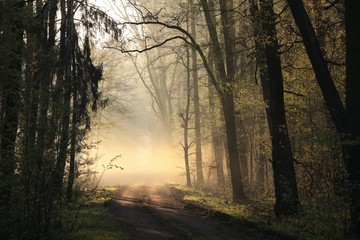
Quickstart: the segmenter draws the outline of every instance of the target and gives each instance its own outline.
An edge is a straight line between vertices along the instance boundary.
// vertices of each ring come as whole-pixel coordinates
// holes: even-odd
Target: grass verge
[[[277,224],[274,223],[275,220],[271,213],[272,209],[271,203],[267,202],[262,202],[248,201],[242,204],[231,204],[225,199],[213,196],[211,193],[206,192],[190,187],[176,185],[175,188],[183,193],[183,200],[185,205],[191,205],[187,207],[194,211],[199,211],[200,214],[213,216],[222,221],[232,222],[234,224],[239,228],[243,228],[251,232],[260,239],[265,236],[273,236],[276,240],[300,239],[298,235],[288,229],[280,229]]]
[[[128,238],[126,234],[120,230],[121,227],[116,219],[108,210],[105,206],[106,201],[110,200],[112,193],[118,189],[100,189],[92,196],[87,201],[80,209],[78,213],[78,217],[74,226],[73,230],[65,233],[54,232],[51,239],[56,240],[127,240]],[[71,225],[74,220],[76,215],[77,209],[75,209],[70,211],[66,214],[68,221],[64,222],[65,228],[71,229]]]
[[[346,235],[346,229],[342,229],[341,216],[334,217],[329,212],[328,216],[321,216],[304,207],[304,210],[295,216],[279,219],[275,218],[273,212],[273,201],[269,200],[268,202],[251,200],[247,201],[242,204],[232,204],[220,197],[215,197],[210,193],[190,187],[174,185],[172,186],[182,193],[177,194],[182,197],[184,204],[188,205],[191,210],[202,212],[208,215],[217,216],[222,220],[234,222],[238,225],[258,231],[262,232],[266,235],[270,235],[276,237],[273,239],[324,240],[354,240]]]

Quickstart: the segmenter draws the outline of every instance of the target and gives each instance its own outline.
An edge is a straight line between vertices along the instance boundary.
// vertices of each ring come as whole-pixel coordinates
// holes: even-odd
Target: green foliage
[[[95,35],[94,30],[111,35],[116,40],[121,34],[118,23],[104,12],[92,5],[87,5],[87,1],[80,2],[77,9],[81,21],[67,23],[69,29],[60,28],[60,23],[70,19],[70,14],[66,14],[66,5],[73,1],[24,1],[2,0],[0,5],[0,189],[11,193],[11,203],[0,204],[0,213],[9,212],[11,217],[2,214],[1,231],[21,232],[17,238],[46,238],[46,229],[53,224],[66,230],[70,229],[83,196],[77,188],[85,186],[80,180],[89,181],[94,172],[83,170],[93,162],[83,156],[88,147],[86,136],[91,129],[90,109],[96,110],[98,101],[104,99],[103,108],[109,103],[99,94],[98,85],[102,75],[102,64],[93,64],[91,56],[91,37]],[[273,227],[310,239],[342,239],[348,230],[349,212],[349,185],[341,151],[341,144],[352,146],[359,143],[359,139],[341,142],[342,136],[337,133],[326,109],[322,94],[316,83],[313,70],[290,13],[284,2],[275,3],[277,37],[280,42],[284,81],[286,114],[296,165],[299,193],[303,207],[303,212],[291,218],[276,220],[272,217],[273,191],[270,167],[261,173],[255,173],[261,156],[267,159],[271,151],[269,130],[266,124],[264,109],[266,105],[263,101],[258,79],[258,63],[254,56],[254,40],[248,13],[248,2],[236,5],[235,17],[236,39],[233,46],[236,51],[237,72],[230,82],[226,82],[219,87],[234,91],[238,137],[238,145],[243,162],[247,164],[248,175],[245,180],[247,195],[256,198],[242,204],[232,205],[227,201],[232,198],[229,180],[220,188],[214,188],[214,195],[210,191],[179,187],[186,195],[184,200],[198,203],[212,210],[226,213],[233,216],[273,222]],[[343,5],[337,2],[323,12],[328,0],[306,2],[331,74],[342,99],[345,95],[345,33],[342,9]],[[84,208],[80,208],[76,229],[61,239],[116,239],[115,221],[96,223],[98,219],[109,217],[100,205],[112,196],[112,191],[104,190],[93,191]],[[162,84],[172,100],[171,92],[182,91],[181,81],[183,69],[176,63],[165,67],[173,58],[168,48],[162,55],[148,54],[149,65],[156,80],[163,80]],[[166,3],[152,4],[151,8],[141,8],[146,13],[157,12],[156,20],[161,21],[163,17],[178,26],[188,21],[187,5],[180,5],[177,13],[165,13]],[[203,123],[213,127],[201,129],[206,143],[214,127],[221,134],[224,130],[218,98],[207,116],[203,109]],[[14,159],[3,154],[3,142],[10,139],[3,130],[10,113],[20,117],[10,121],[16,138],[12,140]],[[68,203],[63,199],[64,186],[70,177],[70,168],[68,163],[71,158],[76,162],[72,173],[75,180],[73,202]],[[166,30],[147,25],[145,44],[171,36]],[[206,52],[208,47],[206,34],[198,34],[199,46]],[[262,174],[266,186],[258,190],[255,178]],[[56,186],[59,190],[54,192],[54,176],[57,172],[59,168],[60,183]],[[163,111],[172,127],[172,113],[165,107]],[[208,89],[201,88],[200,101],[208,97]],[[64,14],[56,11],[56,3],[65,6]],[[217,5],[214,14],[215,22],[219,23],[220,15]],[[66,40],[73,27],[75,32],[73,42]],[[199,14],[197,27],[203,31],[203,20]],[[21,108],[10,106],[10,100],[19,101]],[[75,149],[71,155],[69,145],[70,139],[68,135],[73,135],[71,141]],[[73,71],[65,77],[64,65]],[[173,73],[173,81],[166,77],[167,71]],[[110,163],[105,169],[122,167]],[[184,53],[181,49],[176,57],[178,61]],[[139,60],[135,66],[139,70],[143,68]],[[70,97],[65,100],[64,92],[70,92]],[[201,13],[201,8],[196,8],[196,14]],[[211,125],[211,118],[215,119],[215,125]],[[63,162],[59,163],[61,150]],[[262,43],[272,40],[266,37]],[[163,75],[159,69],[166,69]],[[164,106],[174,103],[170,100]],[[159,95],[158,99],[168,100]],[[75,50],[69,54],[67,49]],[[10,165],[3,166],[7,160]]]
[[[316,207],[304,207],[304,211],[298,215],[285,219],[276,220],[273,224],[274,228],[294,235],[300,236],[300,239],[306,239],[337,240],[346,239],[346,234],[348,230],[348,212],[346,206],[341,207],[343,208],[334,207],[332,199],[326,199],[324,198],[321,203],[318,203]]]
[[[297,215],[291,217],[279,219],[275,219],[273,213],[273,199],[262,199],[261,201],[252,199],[242,204],[230,204],[225,198],[215,197],[213,193],[199,190],[195,188],[183,186],[176,186],[176,188],[184,193],[183,200],[192,204],[201,206],[209,211],[222,212],[235,218],[245,219],[258,225],[262,228],[284,233],[286,235],[295,236],[299,239],[310,240],[310,239],[333,240],[345,239],[349,226],[348,217],[349,202],[345,195],[332,195],[324,191],[322,195],[318,195],[318,199],[312,199],[312,203],[308,202],[303,207],[303,211]]]
[[[68,206],[62,210],[62,218],[63,218],[61,231],[55,228],[51,231],[51,239],[56,240],[109,240],[115,239],[124,240],[128,239],[127,235],[121,231],[121,227],[115,217],[110,213],[106,207],[107,203],[114,197],[114,195],[119,188],[117,187],[111,187],[95,190],[97,191],[82,191],[80,197],[73,202],[67,205]]]
[[[102,67],[93,65],[91,54],[91,34],[89,28],[90,23],[98,29],[105,28],[105,32],[117,38],[121,32],[112,18],[85,2],[80,3],[77,10],[87,21],[74,21],[73,10],[73,1],[61,1],[62,10],[58,9],[59,1],[40,1],[32,2],[5,0],[0,2],[0,155],[0,210],[3,217],[0,222],[0,239],[14,238],[19,239],[46,239],[50,228],[62,228],[64,217],[75,199],[71,191],[82,184],[78,180],[89,173],[82,172],[93,163],[85,154],[90,148],[87,142],[87,136],[91,129],[90,111],[96,109],[100,96],[98,88],[99,82],[102,78]]]
[[[55,231],[51,234],[53,235],[51,239],[56,240],[124,240],[128,239],[127,235],[121,231],[121,227],[114,216],[110,214],[104,206],[104,198],[97,197],[96,200],[91,203],[87,206],[82,208],[79,213],[78,220],[75,229],[67,234],[61,233]],[[70,214],[74,214],[73,210]]]
[[[251,205],[245,204],[230,204],[228,200],[220,197],[216,197],[210,192],[206,192],[192,187],[182,186],[176,186],[177,189],[181,190],[184,194],[183,200],[190,202],[195,202],[202,205],[211,210],[220,212],[225,213],[229,215],[235,217],[239,217],[246,218],[255,217],[251,213]]]

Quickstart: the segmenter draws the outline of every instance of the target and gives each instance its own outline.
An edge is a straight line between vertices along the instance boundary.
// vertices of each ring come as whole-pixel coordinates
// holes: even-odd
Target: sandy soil
[[[244,240],[267,239],[276,239],[276,237],[265,234],[261,234],[253,229],[226,221],[223,218],[204,214],[199,215],[199,211],[185,206],[183,202],[178,200],[179,198],[178,193],[171,188],[163,186],[124,186],[108,204],[110,212],[114,214],[120,222],[123,231],[127,232],[131,240],[160,240],[164,239],[183,240],[191,239],[198,240]]]

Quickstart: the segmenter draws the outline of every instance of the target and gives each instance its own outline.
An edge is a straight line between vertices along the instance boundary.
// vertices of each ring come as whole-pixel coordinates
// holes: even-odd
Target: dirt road
[[[177,200],[174,196],[171,188],[160,186],[123,186],[116,195],[116,198],[109,203],[109,209],[117,218],[120,222],[124,232],[127,232],[131,240],[160,240],[164,239],[183,240],[191,239],[196,240],[244,240],[267,239],[277,239],[272,236],[260,236],[258,232],[246,228],[237,224],[230,224],[218,218],[200,216],[192,210],[184,208],[183,204]]]

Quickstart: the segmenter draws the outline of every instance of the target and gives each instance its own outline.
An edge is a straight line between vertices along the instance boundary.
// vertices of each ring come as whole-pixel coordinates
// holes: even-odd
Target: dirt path
[[[256,236],[253,230],[248,230],[240,226],[226,223],[215,218],[199,216],[191,210],[187,210],[183,208],[181,203],[175,199],[171,192],[171,189],[163,186],[124,186],[117,194],[115,199],[109,203],[109,209],[119,220],[124,231],[127,232],[131,240],[160,240],[164,239],[185,240],[189,239],[198,240],[244,240],[267,239],[274,239],[273,237],[265,238]]]

